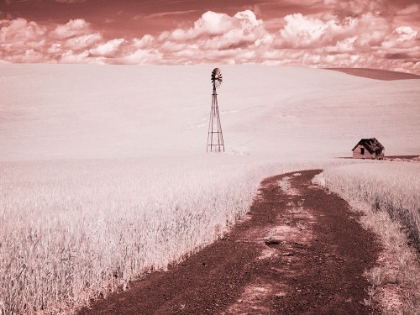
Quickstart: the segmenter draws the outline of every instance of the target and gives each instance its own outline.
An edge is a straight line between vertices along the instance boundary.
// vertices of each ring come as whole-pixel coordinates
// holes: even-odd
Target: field
[[[75,65],[1,65],[0,143],[0,314],[29,313],[42,310],[68,313],[91,298],[105,295],[118,288],[125,288],[131,280],[153,269],[162,269],[220,237],[236,220],[247,212],[261,180],[268,176],[290,171],[317,168],[324,168],[325,184],[350,199],[360,199],[388,212],[405,227],[417,245],[419,228],[419,164],[391,162],[373,163],[332,158],[350,155],[352,147],[363,137],[376,137],[386,146],[386,154],[419,155],[420,87],[417,80],[380,81],[356,77],[333,71],[286,67],[228,66],[222,69],[225,80],[218,92],[221,119],[227,148],[226,154],[206,154],[207,125],[211,102],[210,67],[142,67]]]
[[[420,176],[420,163],[386,162],[388,163],[368,163],[361,165],[349,165],[332,168],[327,168],[323,175],[326,176],[325,185],[347,199],[359,201],[368,204],[376,211],[383,211],[389,214],[392,219],[401,223],[415,246],[420,250]]]
[[[419,314],[420,306],[420,264],[419,260],[420,240],[420,180],[420,163],[394,162],[369,162],[362,164],[344,165],[328,167],[315,181],[350,201],[353,208],[364,213],[363,225],[377,234],[383,246],[383,250],[378,261],[378,266],[366,272],[368,278],[372,286],[369,293],[373,298],[380,302],[384,309],[383,314],[394,314],[402,312],[406,314]]]

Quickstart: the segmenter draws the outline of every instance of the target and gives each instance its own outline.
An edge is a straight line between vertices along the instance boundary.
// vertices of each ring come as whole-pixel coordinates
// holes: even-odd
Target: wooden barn
[[[375,138],[372,138],[368,139],[361,139],[356,146],[352,149],[353,153],[353,158],[362,159],[378,159],[382,160],[384,157],[385,153],[385,149],[383,145]]]

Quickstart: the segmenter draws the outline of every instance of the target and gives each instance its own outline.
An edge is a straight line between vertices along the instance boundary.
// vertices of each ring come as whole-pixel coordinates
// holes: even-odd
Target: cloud
[[[82,52],[75,52],[71,50],[69,50],[61,54],[61,55],[58,61],[62,63],[89,63],[89,52],[86,50]]]
[[[348,18],[344,21],[330,19],[325,21],[320,19],[304,16],[300,14],[289,15],[285,17],[286,24],[277,35],[274,42],[277,49],[311,49],[324,47],[331,53],[331,47],[336,47],[336,51],[351,51],[350,46],[366,49],[379,45],[384,39],[386,33],[390,31],[390,27],[385,19],[368,13],[358,18]]]
[[[39,52],[39,48],[44,46],[46,41],[45,39],[46,29],[45,27],[40,26],[33,22],[28,22],[27,20],[19,18],[14,20],[0,20],[0,51],[3,61],[14,62],[43,62],[46,60],[43,53]]]
[[[141,40],[136,40],[136,45],[142,48],[153,48],[158,50],[162,54],[163,58],[167,63],[192,64],[211,62],[220,62],[221,59],[226,63],[241,63],[255,62],[254,58],[258,58],[259,52],[266,45],[272,42],[273,38],[266,30],[262,20],[257,19],[254,12],[247,10],[239,12],[233,16],[222,13],[210,12],[205,13],[188,28],[179,28],[169,32],[164,32],[155,38],[150,36],[143,37]]]
[[[107,38],[100,32],[93,30],[89,22],[82,19],[71,20],[67,23],[48,27],[24,19],[0,20],[0,62],[45,62],[68,63],[131,64],[198,64],[207,63],[230,64],[248,64],[295,65],[315,67],[365,67],[405,71],[420,72],[420,31],[419,26],[399,20],[398,24],[388,17],[374,11],[380,0],[371,5],[365,0],[351,0],[342,5],[337,0],[323,0],[333,7],[342,7],[341,14],[347,9],[349,16],[341,16],[335,13],[312,15],[305,15],[298,13],[285,16],[277,31],[268,31],[263,20],[257,18],[254,12],[250,10],[241,11],[233,15],[208,11],[189,26],[166,31],[155,36],[145,35],[140,38]],[[398,14],[415,15],[418,8],[407,1]],[[368,7],[369,11],[362,13],[351,9],[358,3]]]
[[[191,58],[197,58],[203,53],[213,60],[216,56],[227,55],[219,51],[229,51],[233,54],[242,49],[255,49],[263,43],[272,40],[263,25],[263,21],[257,19],[254,13],[249,10],[245,11],[239,12],[232,17],[225,14],[212,12],[210,11],[205,13],[194,23],[193,27],[186,29],[176,29],[171,32],[165,32],[160,35],[157,40],[163,43],[162,46],[164,52],[178,52],[184,49],[188,50],[177,56],[188,56]]]
[[[389,5],[389,0],[344,0],[346,1],[338,0],[324,0],[324,4],[332,6],[334,14],[341,18],[344,17],[359,17],[367,13],[384,16],[385,15],[389,15],[391,7]]]
[[[217,37],[222,38],[223,36],[228,37],[233,35],[229,33],[234,32],[238,34],[249,35],[254,31],[256,31],[258,27],[262,25],[262,20],[257,20],[255,15],[250,9],[242,12],[238,12],[235,16],[231,17],[226,14],[209,11],[205,13],[194,23],[193,27],[186,29],[179,28],[174,30],[171,32],[164,32],[159,36],[159,40],[164,41],[162,40],[180,41],[184,42],[199,39],[211,39]]]
[[[96,32],[92,32],[89,23],[81,19],[71,20],[67,23],[63,25],[59,25],[50,31],[47,27],[33,23],[21,18],[11,20],[4,20],[0,21],[0,54],[3,61],[12,62],[28,62],[32,63],[37,62],[87,62],[98,61],[90,56],[87,48],[90,48],[98,42],[103,40],[101,34]]]
[[[119,57],[116,61],[117,63],[124,64],[134,64],[138,65],[147,64],[158,64],[162,62],[163,57],[162,53],[157,50],[150,49],[150,50],[139,49],[135,51],[126,55]]]
[[[90,34],[89,34],[78,36],[73,37],[66,40],[63,44],[63,46],[69,49],[74,50],[88,49],[98,42],[102,40],[102,38],[101,34],[97,33],[92,33]]]
[[[139,48],[151,47],[154,45],[155,41],[155,37],[151,35],[147,34],[148,35],[144,35],[141,39],[134,38],[133,43],[134,47]]]
[[[415,38],[416,38],[419,32],[415,31],[409,26],[402,26],[395,29],[395,33],[399,35],[397,41],[399,42],[403,42],[410,41]]]
[[[124,39],[113,39],[103,44],[99,44],[94,48],[89,50],[90,54],[96,56],[100,56],[109,57],[115,54],[119,47],[124,41]]]
[[[384,41],[382,42],[381,46],[386,49],[391,50],[395,48],[402,48],[407,49],[411,48],[413,49],[417,48],[418,49],[420,48],[419,43],[420,39],[419,32],[414,30],[409,26],[400,26],[395,29],[392,33],[388,35]]]
[[[404,26],[393,27],[393,23],[388,18],[368,12],[357,16],[343,19],[338,16],[331,16],[327,19],[318,18],[296,14],[285,16],[285,25],[276,35],[273,46],[264,54],[263,59],[272,64],[291,64],[321,67],[367,67],[392,70],[417,71],[420,59],[419,46],[420,39],[418,31],[409,26]]]
[[[6,46],[10,48],[23,48],[27,47],[30,48],[36,46],[42,45],[44,36],[46,33],[46,28],[38,25],[34,22],[28,22],[27,20],[20,18],[11,21],[7,20],[0,20],[0,42],[2,46]]]
[[[278,48],[305,48],[322,45],[328,34],[339,32],[339,26],[333,21],[324,22],[318,19],[305,17],[299,13],[297,14],[289,15],[284,18],[286,24],[279,34],[276,44]]]
[[[209,11],[204,13],[201,18],[194,23],[194,26],[186,30],[179,28],[171,32],[163,32],[159,38],[161,40],[185,41],[195,39],[201,36],[214,36],[221,35],[226,32],[233,28],[232,19],[226,14],[217,13]]]
[[[146,18],[144,19],[157,18],[167,16],[183,15],[196,12],[199,10],[185,10],[183,11],[172,11],[155,13],[147,15],[137,15],[132,19]]]
[[[387,19],[391,24],[395,19],[397,17],[401,17],[410,19],[415,22],[419,20],[420,5],[418,0],[398,0],[400,1],[385,0],[324,0],[323,3],[332,10],[330,11],[341,20],[350,17],[360,17],[366,14],[369,14]]]
[[[66,24],[57,26],[55,30],[51,32],[51,35],[57,38],[67,38],[79,35],[83,35],[87,34],[91,32],[90,24],[85,21],[86,20],[80,19],[74,19],[76,20],[71,20]]]

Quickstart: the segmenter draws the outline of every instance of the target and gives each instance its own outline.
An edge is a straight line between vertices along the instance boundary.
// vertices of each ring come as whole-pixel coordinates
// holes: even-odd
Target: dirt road
[[[246,219],[238,224],[228,235],[166,272],[155,272],[143,280],[132,284],[128,291],[112,295],[91,305],[91,309],[83,309],[79,315],[116,314],[132,315],[173,314],[218,314],[222,315],[241,314],[379,314],[377,306],[366,306],[368,284],[363,275],[364,271],[374,266],[380,248],[373,234],[362,229],[357,222],[357,215],[349,211],[349,205],[339,197],[311,184],[311,180],[320,170],[280,175],[264,180]]]

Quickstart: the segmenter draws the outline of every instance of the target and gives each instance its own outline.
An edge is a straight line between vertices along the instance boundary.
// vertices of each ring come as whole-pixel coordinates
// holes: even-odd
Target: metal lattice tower
[[[215,68],[211,75],[211,79],[213,86],[212,103],[210,115],[208,134],[207,143],[207,152],[220,152],[225,151],[223,135],[220,119],[218,103],[216,89],[219,88],[222,82],[222,76],[221,72],[219,68]]]

